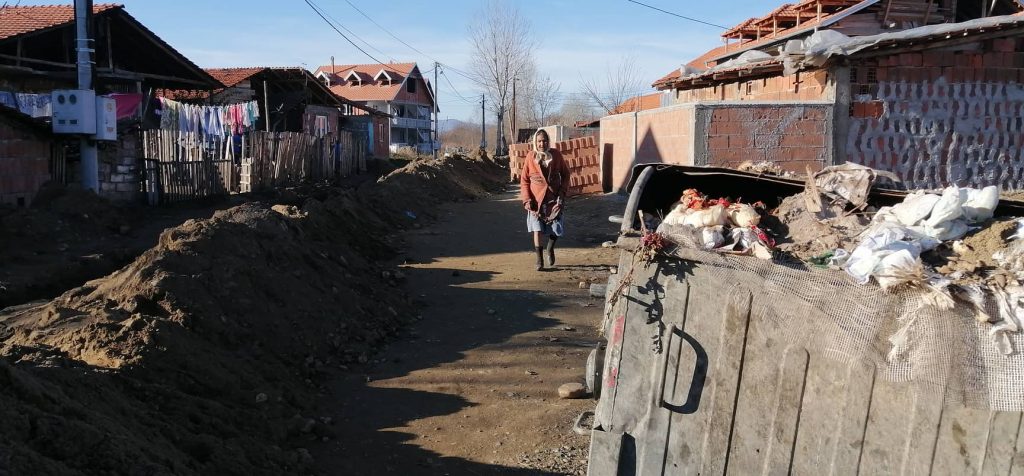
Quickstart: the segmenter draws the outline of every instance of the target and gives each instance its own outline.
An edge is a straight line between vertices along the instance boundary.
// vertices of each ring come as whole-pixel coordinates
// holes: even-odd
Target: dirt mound
[[[0,318],[0,419],[0,467],[16,474],[93,474],[106,472],[140,474],[308,474],[311,461],[301,442],[330,437],[338,430],[330,420],[304,414],[317,396],[325,371],[355,361],[363,362],[413,315],[411,301],[399,286],[400,276],[374,263],[391,252],[387,231],[411,209],[426,215],[439,201],[482,196],[505,176],[493,163],[461,158],[419,161],[382,179],[377,186],[355,193],[333,189],[300,206],[249,203],[165,230],[157,245],[115,273],[66,292],[49,303],[9,308]]]
[[[419,216],[434,216],[434,206],[441,202],[467,200],[482,197],[500,187],[507,177],[507,171],[491,161],[474,159],[459,155],[435,159],[421,159],[413,161],[383,177],[374,185],[367,185],[361,190],[384,216],[400,217],[402,221],[407,223]]]
[[[808,211],[803,193],[785,198],[774,214],[782,226],[779,235],[778,248],[805,260],[840,248],[851,249],[858,243],[857,238],[869,222],[865,217],[854,213],[848,213],[839,205],[825,206],[828,208],[818,214]]]
[[[51,297],[71,286],[124,265],[132,257],[123,255],[126,238],[141,215],[137,207],[113,204],[91,192],[79,188],[48,185],[41,190],[30,209],[0,208],[0,275],[0,308],[42,297]],[[97,268],[104,269],[99,273],[90,271]]]

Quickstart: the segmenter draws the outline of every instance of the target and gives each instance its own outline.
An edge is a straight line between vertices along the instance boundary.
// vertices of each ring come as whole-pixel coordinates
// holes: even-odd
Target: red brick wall
[[[601,119],[600,136],[600,148],[604,177],[606,188],[612,190],[621,190],[626,186],[633,166],[644,163],[668,163],[690,165],[694,164],[694,106],[670,106],[646,111],[608,116]],[[634,139],[636,148],[636,159],[634,162]]]
[[[551,147],[562,153],[569,166],[571,173],[569,195],[571,196],[602,192],[601,169],[597,139],[591,136],[555,142]],[[532,148],[530,143],[510,144],[510,171],[512,180],[517,181],[526,156]]]
[[[846,142],[846,157],[849,161],[895,172],[909,187],[937,187],[952,184],[963,186],[998,185],[1007,190],[1024,188],[1024,63],[1020,39],[997,39],[960,46],[955,50],[906,53],[851,64],[851,120]]]
[[[674,103],[687,103],[717,101],[764,101],[781,100],[804,101],[831,99],[831,90],[828,85],[829,73],[825,69],[807,72],[802,72],[788,77],[778,76],[728,82],[702,88],[676,91]]]
[[[50,179],[49,168],[50,142],[24,126],[0,117],[0,203],[29,206],[40,186]]]
[[[831,119],[831,105],[825,104],[802,105],[784,104],[773,105],[759,104],[704,105],[698,115],[698,121],[702,116],[706,126],[706,147],[698,150],[698,164],[734,168],[747,161],[770,161],[776,163],[785,170],[802,173],[809,167],[817,172],[825,165],[831,145],[828,123]]]

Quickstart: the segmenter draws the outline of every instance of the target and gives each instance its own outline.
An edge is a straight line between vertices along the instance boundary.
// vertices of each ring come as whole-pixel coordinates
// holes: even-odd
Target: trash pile
[[[874,283],[889,294],[911,289],[925,293],[921,304],[944,310],[953,309],[958,302],[966,305],[986,328],[1002,354],[1013,352],[1006,334],[1020,332],[1024,315],[1024,219],[997,219],[993,217],[1001,196],[996,186],[977,189],[952,186],[938,191],[913,191],[898,204],[877,208],[868,203],[868,194],[877,180],[888,175],[853,163],[824,169],[808,178],[803,193],[785,198],[771,216],[764,212],[763,206],[732,203],[725,199],[708,199],[695,190],[687,190],[657,228],[679,246],[773,259],[772,249],[778,249],[777,258],[794,257],[815,267],[844,271],[859,285]],[[773,226],[762,229],[763,218],[777,219]]]
[[[695,189],[686,189],[679,201],[664,218],[658,228],[658,233],[672,236],[674,241],[695,244],[700,248],[730,254],[754,256],[763,259],[771,259],[774,242],[759,226],[764,205],[760,202],[749,204],[731,201],[727,198],[709,199]]]

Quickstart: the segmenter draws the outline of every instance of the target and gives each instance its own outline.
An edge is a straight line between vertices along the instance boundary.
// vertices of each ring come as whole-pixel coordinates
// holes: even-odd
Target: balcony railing
[[[431,127],[431,121],[428,119],[419,119],[400,117],[395,117],[390,120],[392,125],[405,128],[428,129]]]

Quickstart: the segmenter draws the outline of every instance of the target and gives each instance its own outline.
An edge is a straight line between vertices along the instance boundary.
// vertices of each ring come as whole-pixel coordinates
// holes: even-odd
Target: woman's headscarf
[[[540,150],[538,143],[538,139],[541,134],[545,135],[548,139],[550,147],[550,137],[544,129],[539,129],[534,135],[532,144],[535,155],[535,159],[538,163],[546,165],[552,160],[551,154],[546,150]]]

